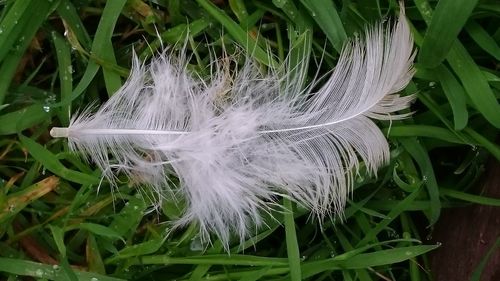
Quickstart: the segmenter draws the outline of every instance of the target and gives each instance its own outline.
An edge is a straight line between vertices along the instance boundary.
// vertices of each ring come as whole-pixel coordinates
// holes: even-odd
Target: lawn
[[[145,64],[166,49],[171,56],[188,55],[187,72],[209,81],[215,56],[232,55],[236,65],[250,55],[259,69],[272,71],[286,62],[306,64],[305,72],[295,76],[305,84],[329,73],[336,67],[343,45],[363,33],[367,26],[382,22],[389,24],[397,19],[402,3],[395,0],[136,0],[5,0],[0,2],[0,277],[4,280],[78,280],[363,280],[433,280],[428,256],[438,248],[447,246],[432,240],[434,226],[440,224],[440,213],[446,209],[479,204],[500,207],[500,199],[483,196],[482,184],[488,161],[500,161],[500,147],[496,142],[500,125],[500,3],[495,0],[405,0],[404,9],[415,43],[414,77],[400,93],[404,96],[415,95],[407,119],[375,122],[389,142],[390,161],[377,171],[377,176],[367,174],[363,165],[355,175],[353,189],[342,212],[332,214],[321,221],[308,210],[292,200],[276,198],[276,203],[284,207],[263,215],[265,223],[241,244],[237,237],[226,246],[215,234],[209,242],[201,236],[197,222],[173,230],[172,225],[186,210],[185,198],[167,197],[153,210],[155,192],[120,173],[113,185],[93,162],[70,150],[65,139],[50,137],[51,127],[67,127],[72,115],[92,105],[98,107],[119,90],[129,76],[134,52]],[[476,260],[477,271],[463,280],[479,280],[484,267]],[[168,181],[179,182],[174,174]]]

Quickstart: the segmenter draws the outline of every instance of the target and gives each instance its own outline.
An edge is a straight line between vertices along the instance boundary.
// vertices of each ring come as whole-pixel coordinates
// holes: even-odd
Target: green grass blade
[[[286,244],[289,264],[290,270],[290,280],[295,281],[301,281],[301,275],[300,254],[297,240],[297,236],[295,226],[293,207],[292,202],[287,198],[282,199],[284,203],[283,205],[286,210],[284,216],[284,220],[286,236]]]
[[[59,176],[67,180],[82,184],[97,184],[100,182],[99,178],[86,174],[66,168],[57,158],[54,154],[33,140],[23,135],[19,135],[19,139],[23,145],[31,155],[45,167],[50,171]]]
[[[370,253],[360,254],[344,260],[340,260],[336,258],[328,259],[316,262],[308,262],[303,265],[303,278],[307,278],[327,270],[360,269],[403,262],[420,255],[424,254],[437,248],[439,246],[431,245],[423,245],[419,246],[415,246],[395,248],[395,249],[382,250]]]
[[[427,152],[423,146],[414,138],[404,138],[399,140],[407,151],[414,159],[417,163],[419,167],[422,174],[422,179],[426,185],[430,201],[430,215],[429,222],[432,226],[438,219],[440,215],[441,207],[439,188],[437,182],[434,172],[433,168],[432,163]]]
[[[477,23],[473,20],[469,20],[469,21],[465,27],[465,29],[470,36],[480,47],[497,60],[500,61],[500,47],[493,37],[491,37],[482,26]]]
[[[15,134],[42,122],[50,119],[51,115],[50,111],[44,109],[43,105],[39,104],[35,104],[0,116],[0,135]]]
[[[0,271],[3,272],[9,273],[13,275],[28,276],[36,278],[41,278],[51,280],[66,280],[62,278],[66,278],[65,274],[58,266],[54,266],[30,261],[0,257]],[[85,281],[93,280],[106,281],[122,281],[125,279],[113,278],[115,277],[106,276],[95,273],[82,271],[75,271],[78,280]]]
[[[433,71],[435,76],[439,81],[441,85],[453,112],[454,124],[454,128],[457,130],[462,130],[467,125],[468,119],[468,113],[466,103],[466,93],[464,89],[457,80],[454,75],[450,72],[446,66],[441,65]]]
[[[217,7],[211,2],[207,0],[195,0],[201,6],[213,17],[222,24],[235,41],[239,44],[246,50],[248,54],[252,54],[253,57],[260,62],[268,66],[276,67],[278,65],[271,56],[259,46],[258,46],[256,41],[250,37],[248,33],[241,27],[235,22],[225,13]]]
[[[312,17],[326,35],[331,43],[334,47],[336,51],[340,53],[342,49],[344,43],[347,39],[346,31],[345,30],[340,17],[334,5],[334,1],[324,0],[301,0],[301,3],[309,10]]]
[[[450,65],[460,79],[464,87],[469,98],[476,109],[493,125],[497,128],[500,128],[500,106],[493,92],[481,71],[462,44],[457,43],[450,51],[447,58]]]
[[[475,203],[487,206],[491,206],[500,207],[500,199],[492,198],[476,195],[470,194],[463,192],[451,189],[443,188],[440,189],[442,195],[461,200],[473,203]]]
[[[33,38],[45,19],[47,18],[54,4],[46,1],[26,0],[24,1],[16,1],[13,7],[9,10],[8,15],[13,14],[15,18],[6,17],[0,24],[0,30],[6,25],[14,25],[15,32],[6,37],[0,37],[0,43],[4,47],[0,47],[0,51],[4,52],[9,51],[0,58],[1,63],[0,70],[0,105],[3,104],[8,89],[12,82],[15,72],[24,53]],[[29,5],[30,9],[20,11],[12,9],[16,8],[18,2],[20,9],[24,7],[20,3]]]
[[[399,126],[393,126],[387,129],[382,130],[390,136],[388,137],[422,137],[433,138],[441,140],[452,143],[461,144],[471,144],[468,142],[464,142],[463,139],[458,138],[456,134],[445,128],[435,126],[423,125],[403,125]]]
[[[455,41],[458,34],[465,24],[467,20],[478,1],[476,0],[440,0],[437,5],[432,17],[432,19],[425,35],[423,44],[418,56],[418,62],[427,67],[436,67],[444,60]]]
[[[58,34],[54,31],[52,34],[52,38],[56,52],[57,59],[58,63],[58,70],[60,86],[60,99],[63,100],[68,95],[72,92],[72,83],[73,69],[71,59],[71,48],[67,42]],[[70,105],[64,105],[59,111],[59,117],[60,121],[63,126],[68,126],[71,114],[71,109]]]

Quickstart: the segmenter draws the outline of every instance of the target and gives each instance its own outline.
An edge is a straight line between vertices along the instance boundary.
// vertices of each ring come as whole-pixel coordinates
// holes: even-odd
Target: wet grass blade
[[[437,5],[432,17],[432,19],[425,35],[423,44],[418,56],[418,62],[430,68],[438,66],[445,58],[456,40],[457,35],[462,29],[477,3],[477,0],[440,0]]]

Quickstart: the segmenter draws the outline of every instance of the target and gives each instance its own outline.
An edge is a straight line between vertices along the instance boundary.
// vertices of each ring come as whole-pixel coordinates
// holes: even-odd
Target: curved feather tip
[[[241,242],[262,223],[261,214],[273,209],[278,196],[286,196],[309,209],[321,218],[343,210],[347,195],[353,186],[353,175],[363,161],[369,173],[375,173],[379,167],[388,162],[389,150],[387,141],[372,119],[397,119],[407,116],[398,112],[407,108],[413,97],[396,93],[405,87],[412,77],[413,41],[402,9],[401,16],[394,26],[387,28],[380,24],[367,28],[363,38],[355,38],[345,45],[336,68],[323,86],[314,91],[312,86],[304,88],[298,87],[287,73],[305,71],[307,65],[303,64],[291,71],[274,70],[264,74],[250,59],[233,74],[229,74],[224,60],[214,62],[215,69],[208,82],[186,72],[186,60],[165,53],[156,57],[149,65],[140,64],[136,58],[129,78],[123,87],[94,113],[87,110],[73,117],[69,128],[52,128],[52,137],[68,137],[70,149],[83,153],[101,168],[112,184],[116,173],[125,173],[135,181],[152,188],[159,199],[181,194],[187,201],[184,213],[174,224],[179,227],[195,222],[199,225],[201,238],[208,240],[213,233],[228,247],[232,235],[236,235]],[[173,176],[179,179],[178,185],[168,179]]]

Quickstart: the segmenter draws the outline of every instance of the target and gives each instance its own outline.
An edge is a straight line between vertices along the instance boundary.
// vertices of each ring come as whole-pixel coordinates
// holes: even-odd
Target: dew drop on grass
[[[198,235],[191,240],[190,246],[190,250],[195,252],[202,251],[204,248],[202,244],[201,238]]]
[[[98,281],[98,278],[94,277],[93,277],[89,280],[94,281]]]
[[[60,269],[59,265],[56,264],[52,266],[53,270],[57,270],[56,271]]]
[[[45,106],[44,104],[43,109],[45,112],[50,112],[50,106],[46,105]]]
[[[44,271],[42,269],[38,269],[35,271],[35,275],[39,277],[42,277],[44,275]]]

